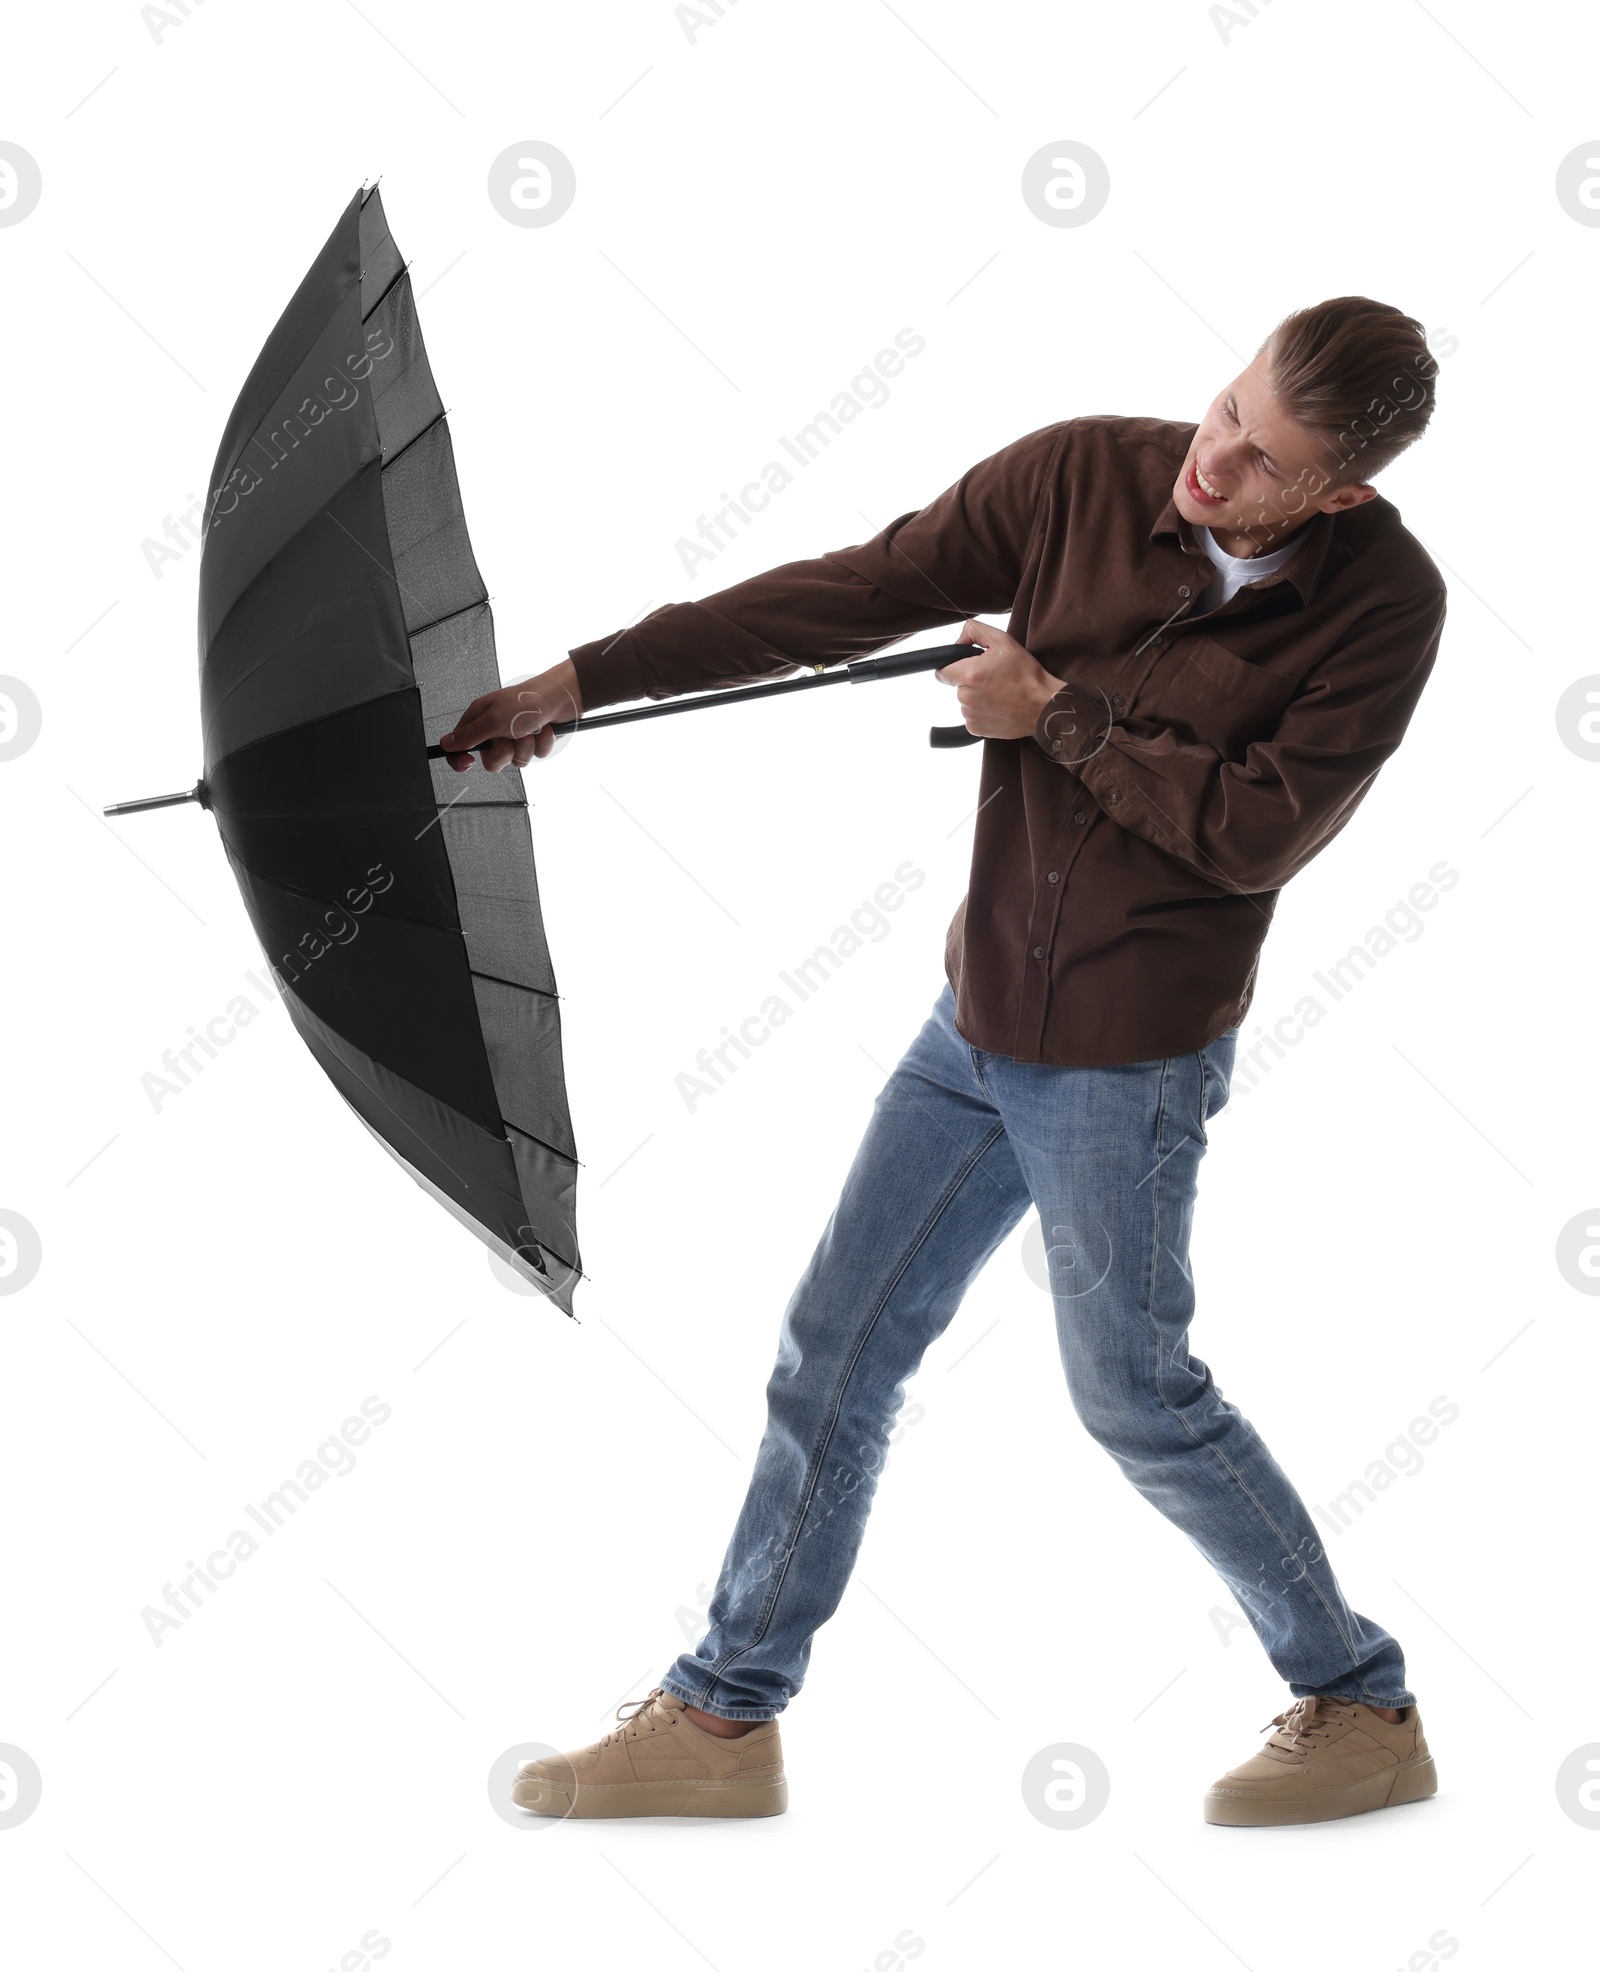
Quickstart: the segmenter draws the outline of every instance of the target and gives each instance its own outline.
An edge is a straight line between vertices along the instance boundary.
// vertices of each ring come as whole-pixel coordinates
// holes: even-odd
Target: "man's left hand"
[[[981,654],[943,667],[934,674],[939,681],[956,687],[961,715],[968,731],[985,738],[1016,739],[1031,738],[1043,709],[1062,687],[1062,681],[1049,672],[1017,641],[1005,631],[975,619],[962,625],[959,641],[982,645]]]

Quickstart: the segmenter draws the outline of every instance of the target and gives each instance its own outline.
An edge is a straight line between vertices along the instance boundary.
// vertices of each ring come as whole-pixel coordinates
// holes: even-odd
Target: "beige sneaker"
[[[623,1723],[588,1748],[523,1764],[511,1792],[511,1801],[526,1812],[559,1817],[604,1818],[647,1816],[754,1817],[783,1813],[789,1803],[777,1720],[763,1722],[739,1737],[723,1738],[704,1731],[686,1717],[684,1703],[658,1686],[644,1699],[617,1708]]]
[[[1400,1721],[1392,1724],[1362,1703],[1321,1698],[1303,1698],[1273,1720],[1274,1729],[1262,1750],[1216,1782],[1204,1798],[1204,1819],[1209,1823],[1236,1826],[1270,1826],[1325,1821],[1419,1800],[1437,1792],[1437,1776],[1415,1704],[1409,1707]]]

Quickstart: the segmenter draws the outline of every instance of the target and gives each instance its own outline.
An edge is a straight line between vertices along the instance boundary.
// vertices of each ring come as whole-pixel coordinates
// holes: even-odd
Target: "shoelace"
[[[1300,1700],[1268,1723],[1275,1729],[1267,1743],[1269,1747],[1295,1753],[1328,1739],[1339,1721],[1332,1711],[1324,1712],[1324,1706],[1332,1707],[1333,1702],[1321,1697],[1308,1697]]]
[[[666,1695],[659,1687],[640,1700],[626,1701],[616,1709],[615,1716],[624,1723],[606,1733],[598,1744],[602,1748],[622,1738],[632,1729],[646,1729],[639,1725],[643,1714],[655,1705],[656,1701]],[[663,1708],[663,1715],[671,1725],[676,1723],[680,1713]],[[647,1729],[653,1731],[657,1728],[652,1721]]]

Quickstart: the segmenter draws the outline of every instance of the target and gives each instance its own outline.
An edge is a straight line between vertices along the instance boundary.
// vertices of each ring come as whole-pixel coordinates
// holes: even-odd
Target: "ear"
[[[1344,484],[1323,497],[1318,501],[1319,510],[1327,512],[1338,512],[1348,510],[1366,503],[1376,496],[1376,487],[1366,483]]]

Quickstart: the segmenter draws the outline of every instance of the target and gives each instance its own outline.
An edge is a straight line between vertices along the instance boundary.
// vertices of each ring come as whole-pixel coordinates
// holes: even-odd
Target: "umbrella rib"
[[[565,1162],[571,1163],[575,1168],[579,1168],[580,1162],[575,1153],[563,1149],[546,1139],[502,1117],[503,1126],[537,1143]]]
[[[553,1001],[559,999],[559,994],[552,990],[530,985],[525,982],[510,980],[469,965],[469,972],[472,977],[503,985],[513,990],[526,991]]]
[[[488,598],[485,596],[463,605],[409,631],[408,636],[415,637],[423,635],[458,616],[474,609],[487,606]]]
[[[409,263],[404,263],[399,273],[373,302],[371,307],[363,310],[362,319],[363,324],[387,301],[389,297],[409,275]],[[393,245],[392,235],[386,233],[385,238]]]
[[[447,414],[442,408],[439,413],[417,432],[390,457],[386,451],[382,456],[382,469],[386,471],[427,434],[445,422]]]

